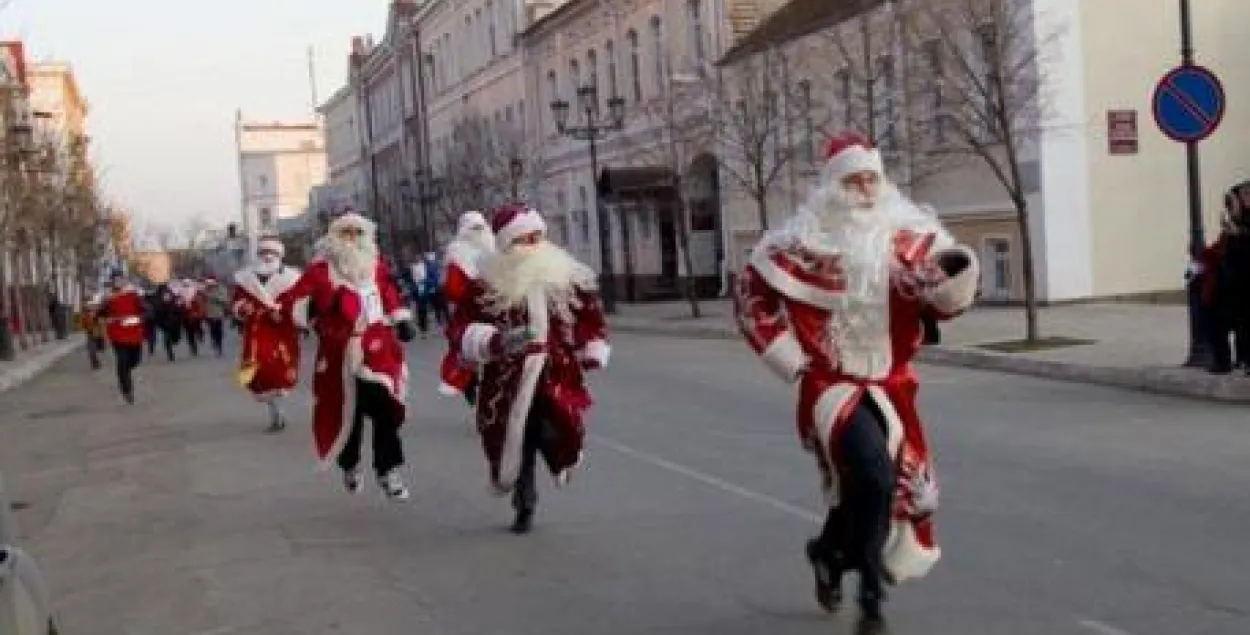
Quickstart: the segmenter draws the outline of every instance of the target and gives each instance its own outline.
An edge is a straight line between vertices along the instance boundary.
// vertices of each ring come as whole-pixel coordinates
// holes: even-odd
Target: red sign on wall
[[[1138,153],[1139,147],[1137,117],[1137,110],[1108,110],[1107,115],[1107,134],[1109,155],[1134,155]]]

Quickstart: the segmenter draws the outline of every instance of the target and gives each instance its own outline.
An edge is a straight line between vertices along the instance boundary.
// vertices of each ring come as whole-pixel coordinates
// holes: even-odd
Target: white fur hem
[[[528,355],[523,362],[522,373],[516,395],[507,415],[505,438],[499,462],[499,485],[510,489],[514,486],[519,474],[522,458],[523,443],[526,423],[529,417],[537,385],[547,361],[547,355],[543,353]]]
[[[307,329],[309,325],[308,313],[310,298],[302,298],[294,302],[292,312],[292,319],[297,328],[303,329]]]
[[[403,307],[392,312],[389,317],[393,324],[404,321],[411,321],[413,317],[411,310]]]
[[[895,520],[892,524],[890,533],[883,551],[884,566],[896,584],[909,579],[920,578],[927,574],[941,556],[940,547],[927,548],[920,544],[915,535],[914,529],[910,522]]]
[[[785,331],[774,339],[762,353],[761,358],[767,366],[788,383],[793,382],[797,379],[799,373],[807,363],[807,356],[791,331]]]
[[[963,312],[973,304],[979,287],[980,279],[980,266],[975,254],[968,248],[964,246],[957,246],[944,252],[962,252],[970,261],[969,267],[955,276],[947,279],[932,289],[928,295],[928,302],[936,311],[945,316],[952,316]],[[941,253],[933,255],[937,257]]]
[[[475,323],[468,326],[462,338],[461,354],[465,360],[471,362],[484,363],[490,360],[489,346],[491,338],[499,331],[495,326],[483,323]]]
[[[597,339],[589,341],[580,353],[579,358],[583,360],[592,360],[598,363],[601,368],[606,368],[611,354],[611,346],[605,341],[601,339]]]
[[[454,397],[462,395],[462,391],[453,386],[444,382],[440,382],[438,389],[438,393],[443,396]]]

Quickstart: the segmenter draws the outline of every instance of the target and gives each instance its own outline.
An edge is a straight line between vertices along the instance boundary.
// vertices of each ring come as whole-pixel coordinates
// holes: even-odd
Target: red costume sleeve
[[[579,360],[593,362],[602,368],[607,366],[610,352],[608,329],[601,302],[597,294],[579,290],[578,299],[580,306],[575,313],[573,333],[576,353]]]
[[[300,328],[308,328],[310,320],[309,308],[315,300],[315,296],[322,295],[323,290],[328,293],[329,280],[324,263],[315,263],[304,271],[296,282],[288,289],[279,295],[277,299],[283,318],[290,321]]]
[[[462,302],[472,294],[473,281],[458,264],[452,263],[446,268],[446,278],[444,282],[444,295],[449,302],[454,304]]]
[[[499,331],[485,315],[481,307],[481,287],[474,284],[474,291],[463,301],[455,305],[447,330],[447,334],[451,348],[459,351],[462,358],[469,363],[482,363],[490,361],[489,346],[490,339]]]
[[[767,366],[787,382],[794,382],[810,360],[792,332],[783,307],[782,296],[772,288],[752,266],[748,265],[743,271],[737,283],[734,296],[734,307],[736,320],[751,349],[762,359]]]

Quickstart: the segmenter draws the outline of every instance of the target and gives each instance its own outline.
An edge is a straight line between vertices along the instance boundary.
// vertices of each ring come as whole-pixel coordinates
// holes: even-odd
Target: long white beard
[[[577,290],[592,291],[596,289],[596,276],[593,270],[578,261],[557,245],[545,241],[535,246],[517,246],[500,253],[491,254],[484,257],[481,264],[481,274],[488,290],[485,298],[488,311],[498,314],[523,305],[531,292],[539,291],[544,294],[550,307],[564,320],[570,320],[572,310],[580,307],[577,297]]]
[[[376,270],[378,255],[377,245],[372,238],[366,235],[359,237],[354,245],[341,240],[332,235],[327,235],[318,243],[318,250],[338,273],[354,284],[362,284],[372,281]]]

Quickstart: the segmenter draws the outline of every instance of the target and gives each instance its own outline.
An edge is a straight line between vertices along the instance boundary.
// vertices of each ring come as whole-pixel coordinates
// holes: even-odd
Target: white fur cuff
[[[462,338],[461,347],[461,352],[464,359],[469,362],[484,363],[490,361],[489,345],[491,339],[499,330],[492,325],[481,323],[475,323],[468,326]]]
[[[462,394],[460,390],[453,386],[444,382],[440,382],[438,389],[438,393],[443,396],[452,397],[456,397]]]
[[[413,317],[411,310],[405,308],[401,308],[394,311],[390,314],[390,319],[393,324],[405,321],[412,321]]]
[[[761,358],[765,364],[786,382],[791,383],[797,379],[799,373],[807,364],[807,357],[798,341],[790,331],[785,331],[773,340],[761,354]]]
[[[292,319],[296,326],[301,329],[307,329],[309,325],[308,313],[310,298],[303,298],[294,303],[292,311]]]
[[[588,342],[578,356],[581,360],[592,360],[598,363],[601,368],[607,367],[611,352],[611,347],[607,342],[601,339],[597,339]]]
[[[945,316],[954,316],[968,309],[974,303],[980,280],[980,269],[978,261],[972,250],[964,246],[959,246],[945,251],[946,253],[953,252],[961,252],[969,259],[970,263],[966,269],[955,276],[945,280],[932,289],[928,295],[929,304],[939,313]],[[940,256],[942,252],[934,254],[934,258]]]

